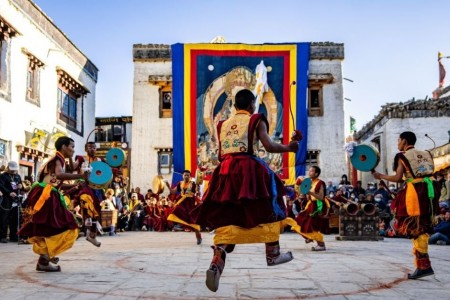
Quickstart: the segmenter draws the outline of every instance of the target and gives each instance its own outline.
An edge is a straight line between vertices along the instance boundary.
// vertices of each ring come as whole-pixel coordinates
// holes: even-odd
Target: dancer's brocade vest
[[[253,124],[252,119],[259,118],[258,114],[256,115],[250,115],[248,112],[239,110],[236,115],[222,123],[220,129],[219,133],[220,137],[220,153],[221,157],[222,157],[228,154],[239,153],[245,153],[254,154],[253,149],[257,149],[256,145],[257,139],[253,136],[248,136],[255,133],[255,128],[248,128]]]

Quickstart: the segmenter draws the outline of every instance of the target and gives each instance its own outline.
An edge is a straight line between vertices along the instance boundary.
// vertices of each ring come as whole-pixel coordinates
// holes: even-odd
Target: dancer
[[[24,223],[18,234],[22,236],[28,236],[28,240],[33,246],[33,250],[39,257],[36,267],[36,271],[53,272],[58,272],[62,270],[58,264],[59,259],[55,256],[71,248],[78,236],[78,226],[73,215],[67,208],[67,204],[65,198],[61,192],[63,190],[67,190],[75,186],[62,184],[64,180],[88,179],[89,173],[81,174],[75,174],[65,173],[64,167],[66,158],[71,158],[74,152],[74,140],[65,136],[57,139],[55,143],[56,153],[42,168],[39,172],[37,182],[33,184],[27,199],[27,205],[24,211]]]
[[[174,209],[172,213],[168,216],[167,220],[182,224],[191,228],[194,230],[197,241],[197,245],[200,245],[202,242],[202,237],[200,231],[200,226],[195,223],[190,213],[197,205],[196,200],[196,184],[191,179],[191,172],[188,170],[183,170],[183,180],[177,183],[176,187],[172,189],[167,181],[165,181],[166,185],[169,189],[171,194],[175,194],[178,195],[175,201]]]
[[[101,216],[101,207],[100,203],[106,198],[102,189],[95,189],[89,186],[86,181],[78,193],[74,196],[76,203],[80,205],[81,209],[81,214],[83,218],[83,223],[86,228],[86,240],[93,244],[95,246],[100,248],[101,244],[97,239],[97,231],[102,232],[100,220]],[[102,161],[104,160],[96,156],[96,144],[93,142],[87,142],[85,145],[86,156],[76,156],[75,160],[72,164],[72,169],[80,174],[82,174],[91,168],[90,166],[93,161]]]
[[[428,244],[429,234],[432,233],[432,225],[433,215],[439,213],[439,208],[438,201],[440,193],[437,183],[431,180],[434,169],[434,165],[433,158],[430,152],[419,150],[414,148],[416,141],[416,136],[413,132],[407,131],[400,134],[398,141],[398,150],[402,151],[396,155],[394,159],[394,165],[395,175],[387,175],[376,172],[373,174],[376,179],[382,179],[394,182],[401,182],[406,181],[405,188],[399,191],[391,205],[396,221],[396,231],[400,234],[408,236],[412,241],[416,269],[412,274],[408,274],[408,279],[416,279],[434,274],[428,254]]]
[[[258,148],[253,145],[259,140],[267,151],[274,153],[293,152],[298,151],[298,142],[302,137],[292,141],[287,145],[279,144],[272,141],[268,134],[268,123],[263,114],[252,114],[255,109],[255,97],[250,90],[245,89],[238,92],[235,97],[236,114],[225,121],[219,123],[217,128],[219,140],[220,163],[215,169],[208,188],[202,199],[203,203],[193,211],[197,224],[216,230],[213,249],[213,257],[209,268],[206,272],[206,286],[213,292],[217,291],[220,278],[224,268],[226,255],[234,250],[235,244],[254,243],[266,243],[266,261],[268,266],[273,266],[287,262],[293,259],[292,252],[280,253],[279,239],[280,229],[284,227],[281,221],[285,219],[285,205],[283,199],[283,183],[255,153]]]
[[[297,216],[295,220],[297,224],[290,227],[295,231],[304,237],[306,243],[310,243],[316,240],[317,244],[310,249],[313,251],[325,251],[326,249],[323,235],[321,231],[326,221],[323,217],[328,214],[330,206],[329,202],[325,197],[325,191],[326,187],[325,182],[319,179],[319,176],[322,170],[317,166],[311,166],[308,174],[312,182],[311,189],[306,195],[307,202],[305,207]]]

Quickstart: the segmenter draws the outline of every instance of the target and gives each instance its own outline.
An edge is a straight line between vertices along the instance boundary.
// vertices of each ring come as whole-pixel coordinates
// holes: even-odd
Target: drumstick
[[[349,199],[342,196],[339,196],[346,201],[346,202],[354,204],[358,204],[357,203],[351,200],[349,200]],[[325,196],[325,198],[334,202],[335,203],[342,203],[334,200],[333,200],[327,196]]]
[[[298,141],[298,142],[303,139],[301,131],[296,129],[294,116],[293,113],[291,105],[291,89],[293,85],[296,85],[296,81],[292,81],[289,86],[289,109],[292,121],[293,129],[292,136],[292,140]]]

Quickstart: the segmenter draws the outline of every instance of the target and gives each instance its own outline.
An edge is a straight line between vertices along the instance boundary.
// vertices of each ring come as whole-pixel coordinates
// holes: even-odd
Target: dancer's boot
[[[212,246],[214,253],[209,269],[206,272],[206,284],[207,288],[215,293],[218,289],[219,285],[219,281],[225,265],[226,253],[224,244],[219,246]]]
[[[273,266],[288,262],[292,260],[293,256],[291,252],[289,251],[285,253],[280,253],[280,247],[278,242],[274,242],[276,243],[266,243],[266,257],[267,265],[269,266]]]

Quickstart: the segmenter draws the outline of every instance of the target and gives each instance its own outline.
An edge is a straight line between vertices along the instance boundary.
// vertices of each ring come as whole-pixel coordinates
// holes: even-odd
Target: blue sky
[[[161,44],[210,42],[217,35],[224,36],[227,42],[236,43],[326,42],[345,43],[345,59],[343,63],[343,75],[355,82],[344,81],[344,97],[352,100],[345,102],[345,111],[356,119],[357,130],[373,118],[387,102],[403,102],[413,98],[422,99],[431,94],[438,84],[438,71],[437,54],[439,50],[450,57],[450,41],[448,33],[450,26],[450,0],[317,0],[313,1],[295,0],[221,0],[166,0],[162,1],[144,0],[36,0],[34,1],[100,70],[96,99],[96,117],[132,115],[133,77],[132,44]],[[450,73],[450,59],[444,59],[443,64]]]

